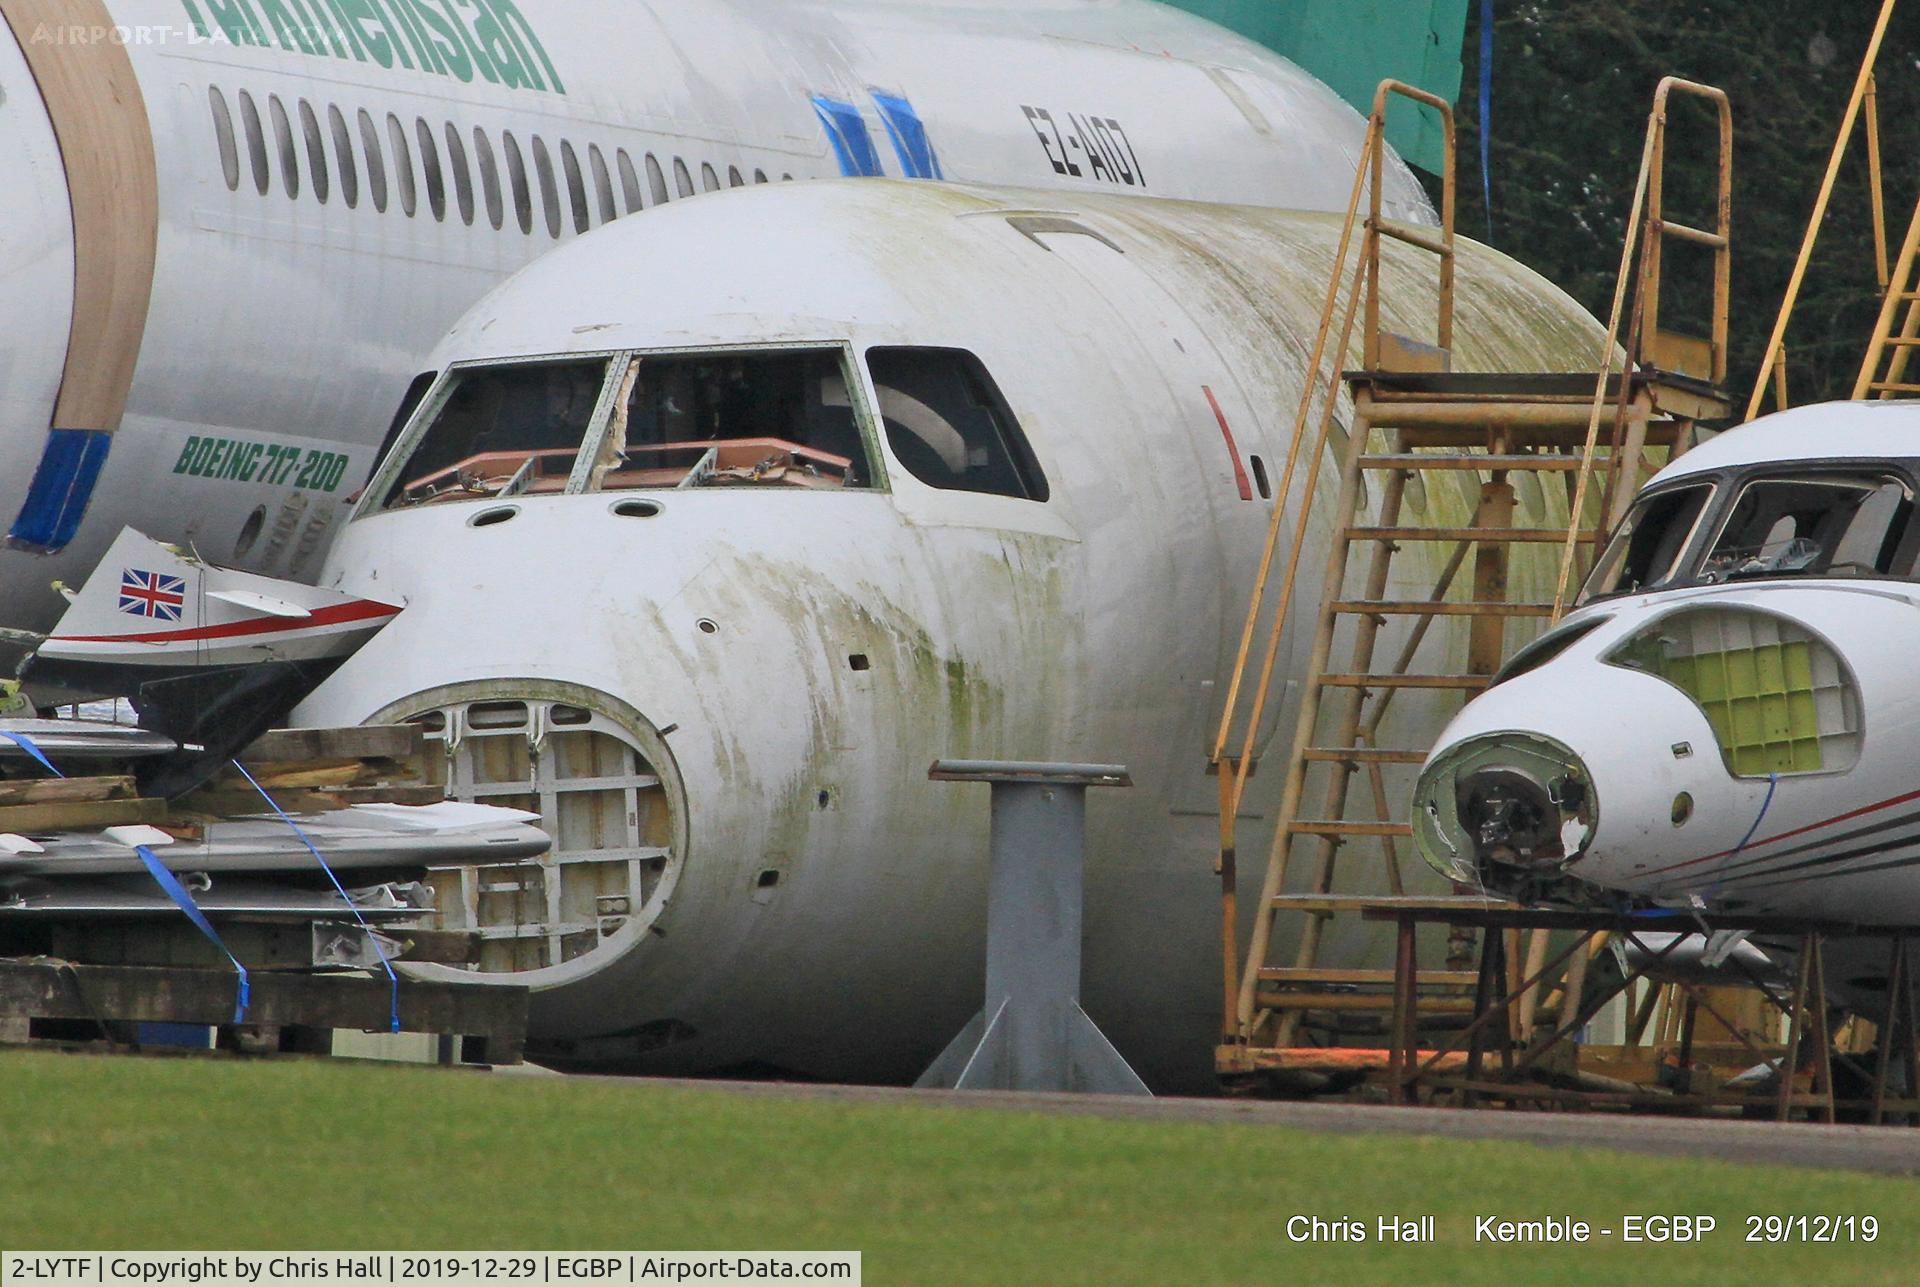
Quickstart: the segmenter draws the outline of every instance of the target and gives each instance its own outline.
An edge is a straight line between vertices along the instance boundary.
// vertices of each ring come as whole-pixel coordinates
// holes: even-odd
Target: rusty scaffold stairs
[[[1647,473],[1647,449],[1685,450],[1694,421],[1723,416],[1730,243],[1730,117],[1721,91],[1668,77],[1656,91],[1599,373],[1454,372],[1454,128],[1446,102],[1396,81],[1383,82],[1376,95],[1278,495],[1286,497],[1296,468],[1315,478],[1329,442],[1343,383],[1353,402],[1319,607],[1267,868],[1245,956],[1238,949],[1236,827],[1313,512],[1311,486],[1283,545],[1283,506],[1275,507],[1214,746],[1220,789],[1224,1023],[1215,1066],[1224,1077],[1313,1066],[1313,1052],[1294,1048],[1304,1019],[1317,1015],[1337,1031],[1368,1022],[1378,1034],[1393,1006],[1391,969],[1323,965],[1319,954],[1329,919],[1375,907],[1459,903],[1464,891],[1428,897],[1408,893],[1400,870],[1400,842],[1410,839],[1405,776],[1425,760],[1429,747],[1381,745],[1382,722],[1395,701],[1460,701],[1488,686],[1508,655],[1510,621],[1550,622],[1563,612],[1582,565],[1618,519]],[[1408,225],[1383,215],[1384,121],[1394,97],[1425,104],[1441,117],[1445,152],[1439,227]],[[1675,92],[1706,98],[1719,117],[1718,207],[1711,231],[1665,220],[1662,183],[1668,98]],[[1440,292],[1432,342],[1391,334],[1381,324],[1381,248],[1390,238],[1436,257]],[[1714,258],[1710,336],[1690,337],[1663,328],[1659,317],[1662,244],[1674,238],[1705,246]],[[1478,509],[1469,527],[1403,524],[1410,483],[1463,470],[1480,478]],[[1550,603],[1509,597],[1508,556],[1524,547],[1560,550],[1557,590]],[[1424,597],[1390,597],[1394,556],[1412,542],[1452,547],[1436,582]],[[1526,473],[1565,485],[1567,526],[1518,525],[1514,476]],[[1466,665],[1456,674],[1414,669],[1436,621],[1467,619]],[[1462,967],[1420,973],[1425,1014],[1466,1013],[1476,975]],[[1355,841],[1378,841],[1382,862],[1368,867],[1357,892],[1335,891],[1340,852]],[[1362,369],[1342,372],[1358,315]],[[1348,259],[1363,192],[1368,208],[1349,278]],[[1298,925],[1295,950],[1283,954],[1282,922]],[[1619,340],[1628,283],[1634,295],[1624,347]],[[1377,506],[1364,506],[1369,478],[1381,479]],[[1359,802],[1349,788],[1356,772],[1367,778]],[[1318,395],[1318,428],[1307,434]]]

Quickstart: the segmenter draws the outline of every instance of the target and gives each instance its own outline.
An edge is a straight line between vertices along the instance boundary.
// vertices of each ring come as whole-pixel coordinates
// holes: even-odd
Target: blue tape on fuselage
[[[77,532],[110,447],[112,434],[102,430],[52,429],[49,433],[42,457],[32,479],[25,502],[8,535],[11,542],[48,552],[58,551],[68,544]]]
[[[874,177],[882,175],[879,159],[866,125],[858,110],[852,104],[816,95],[812,102],[826,132],[843,176],[856,177]]]
[[[906,98],[872,91],[872,97],[906,175],[913,178],[940,179],[944,176],[922,121]]]

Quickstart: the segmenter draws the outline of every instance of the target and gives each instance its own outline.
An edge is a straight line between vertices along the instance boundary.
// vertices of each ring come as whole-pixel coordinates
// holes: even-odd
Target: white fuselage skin
[[[60,607],[47,582],[81,580],[124,524],[246,570],[310,580],[428,348],[489,286],[579,229],[721,186],[843,174],[817,99],[843,104],[871,147],[871,170],[1082,191],[1106,190],[1315,210],[1342,206],[1364,127],[1358,115],[1294,65],[1210,24],[1148,2],[927,6],[890,0],[682,1],[651,5],[598,0],[424,0],[356,8],[355,29],[285,30],[293,6],[257,0],[75,0],[72,26],[0,31],[0,521],[14,525],[42,457],[63,384],[99,379],[97,362],[67,371],[77,255],[108,255],[152,295],[121,346],[137,347],[120,417],[59,427],[111,434],[110,449],[78,530],[54,553],[0,547],[0,623],[44,629]],[[95,85],[100,40],[122,47],[151,139],[91,137],[111,117],[84,101],[51,107],[36,90],[36,71]],[[154,179],[72,195],[67,160],[130,142],[149,152]],[[149,259],[109,234],[77,250],[75,201],[116,211],[155,207]],[[881,103],[908,102],[932,151],[896,143]],[[1389,201],[1408,218],[1430,217],[1412,176],[1395,164]],[[377,150],[386,193],[377,196],[367,148]],[[223,158],[216,117],[233,130],[232,153]],[[732,249],[715,241],[695,253],[723,260]]]
[[[379,510],[388,465],[328,559],[322,584],[406,601],[407,610],[296,712],[307,723],[407,718],[452,702],[553,696],[622,722],[676,795],[675,867],[648,905],[586,955],[537,969],[473,976],[532,985],[535,1045],[571,1062],[678,1072],[752,1066],[826,1078],[911,1079],[980,1004],[988,806],[985,788],[926,780],[936,756],[1124,762],[1135,785],[1090,798],[1084,996],[1091,1015],[1156,1088],[1206,1088],[1221,1013],[1216,785],[1205,762],[1271,503],[1235,475],[1279,481],[1340,219],[1210,205],[898,183],[834,182],[743,190],[595,233],[529,267],[477,306],[435,351],[434,365],[552,354],[831,345],[861,357],[876,344],[960,348],[977,355],[1016,417],[1051,488],[1046,502],[924,486],[872,429],[873,384],[855,379],[884,486],[870,490],[752,487],[520,496]],[[1600,350],[1594,322],[1554,287],[1499,255],[1462,243],[1460,368],[1578,370]],[[1411,336],[1431,333],[1432,260],[1411,251],[1387,255],[1386,324]],[[1256,774],[1241,830],[1250,908],[1282,773]],[[1464,523],[1477,503],[1478,478],[1412,498],[1402,522]],[[1394,592],[1426,594],[1447,551],[1433,547],[1396,560]],[[1297,600],[1314,603],[1331,519],[1320,515]],[[1420,737],[1439,722],[1411,702],[1383,738]],[[1552,559],[1515,560],[1514,582],[1538,590]],[[1333,483],[1330,462],[1295,479],[1291,499]],[[1291,726],[1294,702],[1270,707],[1263,734]],[[1462,654],[1466,639],[1436,629],[1427,647]],[[637,496],[659,506],[649,518],[615,512]],[[474,517],[506,506],[511,518],[476,528]]]
[[[1583,886],[1601,904],[1630,899],[1704,911],[1804,917],[1867,925],[1920,925],[1920,694],[1912,642],[1920,625],[1920,589],[1910,571],[1848,575],[1741,575],[1717,584],[1694,584],[1601,598],[1567,615],[1560,630],[1591,629],[1548,661],[1505,680],[1471,702],[1436,743],[1429,767],[1458,754],[1469,740],[1531,735],[1556,741],[1582,763],[1598,813],[1583,850],[1562,868],[1572,890]],[[1618,664],[1619,650],[1633,637],[1707,610],[1758,615],[1835,660],[1830,730],[1819,768],[1750,763],[1736,775],[1701,704],[1676,682]],[[1675,483],[1712,482],[1718,507],[1753,478],[1815,479],[1835,475],[1879,477],[1913,486],[1920,415],[1909,403],[1819,404],[1776,414],[1719,436],[1671,464],[1649,483],[1649,493]],[[1702,515],[1677,565],[1697,564],[1725,521],[1724,507]],[[1730,681],[1769,694],[1795,685],[1764,677]]]

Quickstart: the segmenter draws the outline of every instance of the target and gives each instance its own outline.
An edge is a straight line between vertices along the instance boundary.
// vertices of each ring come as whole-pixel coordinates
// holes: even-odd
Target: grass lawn
[[[0,1249],[860,1249],[869,1283],[1339,1283],[1477,1281],[1720,1283],[1735,1281],[1913,1282],[1920,1257],[1920,1184],[1881,1177],[1437,1139],[1341,1136],[1236,1124],[1141,1122],[929,1107],[772,1100],[717,1092],[348,1063],[109,1058],[20,1052],[0,1055]],[[1569,1215],[1614,1228],[1629,1213],[1714,1214],[1720,1227],[1706,1244],[1475,1245],[1472,1217]],[[1746,1245],[1742,1216],[1772,1212],[1876,1214],[1882,1231],[1873,1245]],[[1439,1216],[1435,1244],[1292,1245],[1283,1231],[1290,1214],[1373,1220],[1382,1214]]]

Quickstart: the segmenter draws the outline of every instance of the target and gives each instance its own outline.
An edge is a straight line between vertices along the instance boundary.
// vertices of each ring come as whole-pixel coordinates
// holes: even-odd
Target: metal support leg
[[[1904,936],[1895,935],[1890,941],[1886,1005],[1879,1027],[1872,1088],[1869,1124],[1877,1126],[1883,1123],[1887,1082],[1893,1044],[1899,1036],[1901,1000],[1905,987],[1906,945]],[[1910,1085],[1907,1093],[1912,1094],[1914,1089]]]
[[[1824,963],[1823,936],[1817,933],[1808,936],[1812,958],[1809,975],[1809,1000],[1813,1037],[1816,1047],[1814,1070],[1814,1090],[1821,1098],[1820,1109],[1822,1121],[1832,1125],[1836,1120],[1835,1098],[1832,1071],[1832,1041],[1828,1022],[1827,989]]]
[[[1810,934],[1803,937],[1796,965],[1795,980],[1789,1007],[1789,1031],[1780,1069],[1776,1119],[1784,1122],[1790,1119],[1793,1097],[1793,1079],[1797,1065],[1799,1047],[1804,1031],[1804,1019],[1811,967],[1811,949],[1815,936]]]
[[[1398,920],[1397,930],[1393,1020],[1389,1054],[1391,1103],[1405,1105],[1418,1101],[1411,1081],[1419,1062],[1418,1046],[1416,920],[1403,914]]]
[[[1088,786],[1130,786],[1125,768],[1117,766],[945,760],[934,763],[929,776],[937,780],[991,783],[992,795],[991,852],[988,897],[985,1005],[915,1084],[924,1087],[1105,1092],[1146,1095],[1150,1091],[1079,1006],[1085,795]]]

